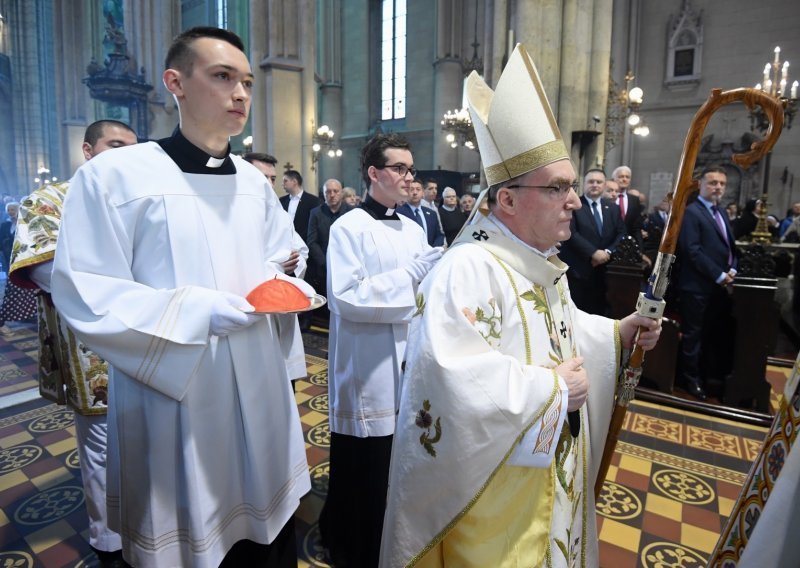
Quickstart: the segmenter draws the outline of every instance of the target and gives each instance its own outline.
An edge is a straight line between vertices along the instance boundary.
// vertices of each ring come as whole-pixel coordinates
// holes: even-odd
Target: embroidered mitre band
[[[466,90],[470,113],[487,181],[489,186],[511,179],[561,159],[569,159],[569,155],[556,122],[534,63],[524,46],[518,43],[500,77],[494,92],[474,70],[467,79]]]

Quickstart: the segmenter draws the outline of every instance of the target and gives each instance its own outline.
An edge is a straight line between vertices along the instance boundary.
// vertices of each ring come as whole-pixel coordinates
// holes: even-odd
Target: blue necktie
[[[420,211],[417,207],[413,210],[414,214],[414,219],[423,229],[424,231],[424,227],[423,222],[421,218]]]
[[[602,234],[602,218],[596,201],[592,203],[592,210],[595,221],[597,228],[599,234]]]

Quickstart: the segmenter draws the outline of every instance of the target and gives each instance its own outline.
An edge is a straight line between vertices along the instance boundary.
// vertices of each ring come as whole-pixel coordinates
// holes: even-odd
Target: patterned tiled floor
[[[737,495],[766,430],[636,401],[626,418],[620,440],[598,507],[601,565],[608,568],[678,566],[685,568],[703,567]],[[0,425],[0,567],[79,567],[96,565],[84,537],[85,517],[71,414],[63,409],[39,400],[6,411]],[[304,499],[296,515],[299,567],[326,566],[324,553],[319,544],[316,522],[327,490],[329,432],[327,418],[327,369],[324,350],[327,337],[319,333],[306,336],[309,379],[296,382],[296,396],[305,435],[313,489]],[[771,373],[783,373],[783,369],[771,369]]]
[[[0,397],[36,387],[38,347],[38,339],[35,325],[15,322],[9,322],[0,328]]]

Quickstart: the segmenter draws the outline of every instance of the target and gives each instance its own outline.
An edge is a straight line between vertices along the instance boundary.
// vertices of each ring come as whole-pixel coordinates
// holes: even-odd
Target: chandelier
[[[50,175],[51,173],[49,169],[45,165],[41,164],[37,170],[37,176],[33,179],[35,187],[39,187],[39,186],[57,182],[58,178]]]
[[[643,90],[637,86],[631,87],[635,78],[634,74],[630,71],[624,76],[625,87],[621,89],[613,78],[609,78],[609,94],[608,98],[606,130],[605,136],[606,140],[606,153],[624,138],[626,124],[634,135],[645,137],[649,135],[650,130],[645,120],[639,112],[644,96]]]
[[[797,110],[798,81],[794,80],[787,94],[789,61],[780,62],[780,47],[775,47],[773,63],[766,63],[763,72],[763,82],[756,84],[755,88],[783,101],[784,105],[784,127],[790,130],[793,118]],[[757,130],[762,133],[766,131],[769,126],[769,121],[762,108],[757,106],[750,114],[752,132]]]
[[[334,136],[334,132],[326,125],[322,125],[318,128],[314,129],[314,124],[312,120],[312,171],[316,171],[316,164],[319,160],[323,152],[330,158],[336,158],[341,157],[343,153],[341,149],[337,147]]]
[[[469,149],[477,151],[476,139],[474,130],[468,110],[465,108],[454,110],[448,110],[443,116],[441,123],[441,128],[446,134],[445,138],[452,148],[463,146]]]
[[[766,63],[763,72],[762,83],[756,84],[755,88],[783,102],[784,114],[784,126],[787,130],[791,128],[793,118],[797,110],[798,80],[794,81],[787,93],[789,61],[780,61],[780,47],[775,46],[773,63]],[[768,186],[772,151],[766,154],[764,161],[764,184],[760,210],[757,211],[758,221],[756,228],[750,235],[751,239],[754,243],[767,244],[772,241],[767,222],[768,210]],[[766,114],[759,105],[749,112],[751,123],[751,131],[757,130],[763,134],[770,126],[769,120]]]

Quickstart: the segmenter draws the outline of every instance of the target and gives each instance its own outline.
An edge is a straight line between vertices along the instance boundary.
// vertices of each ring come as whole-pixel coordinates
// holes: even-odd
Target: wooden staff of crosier
[[[670,196],[671,210],[666,222],[656,261],[645,292],[640,293],[636,308],[637,314],[657,320],[663,315],[665,304],[663,299],[669,280],[670,269],[675,259],[674,255],[686,205],[689,197],[699,184],[693,178],[693,172],[703,133],[710,118],[719,108],[734,102],[744,102],[750,111],[758,104],[770,119],[770,125],[764,139],[754,143],[748,153],[732,155],[732,160],[746,169],[772,149],[781,132],[784,118],[782,101],[757,89],[742,88],[723,92],[715,88],[693,118],[684,145],[676,183]],[[629,403],[634,397],[634,390],[641,376],[644,353],[635,338],[629,362],[623,370],[617,387],[616,402],[595,486],[595,498],[599,497],[614,452]]]

